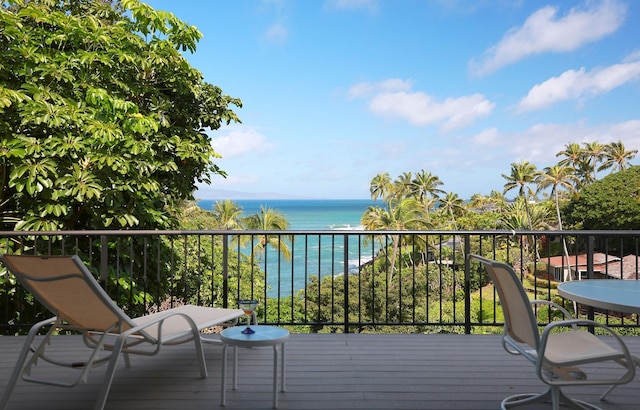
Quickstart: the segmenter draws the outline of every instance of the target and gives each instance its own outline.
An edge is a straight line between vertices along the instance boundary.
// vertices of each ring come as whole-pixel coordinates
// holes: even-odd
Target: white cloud
[[[264,44],[275,45],[285,44],[289,37],[289,31],[287,24],[291,12],[290,9],[290,4],[284,0],[261,0],[258,5],[257,8],[258,13],[267,16],[268,20],[273,21],[262,34],[260,39]]]
[[[500,134],[497,128],[494,127],[484,130],[472,137],[472,141],[477,145],[484,146],[494,146],[500,144],[499,138]]]
[[[565,52],[577,49],[583,45],[597,40],[616,31],[621,26],[626,14],[626,6],[617,0],[607,0],[600,2],[588,2],[584,9],[573,8],[565,16],[558,18],[557,13],[557,8],[549,6],[539,9],[528,18],[521,27],[513,28],[494,46],[487,50],[480,62],[470,61],[470,69],[473,74],[480,76],[492,73],[507,65],[514,63],[529,56],[549,52]]]
[[[623,61],[623,62],[627,63],[631,62],[640,61],[640,49],[637,49],[632,52],[627,56],[625,58]]]
[[[559,76],[551,78],[531,88],[528,94],[519,102],[518,107],[519,112],[541,109],[551,105],[555,102],[572,99],[579,99],[602,94],[640,77],[640,61],[618,64],[607,67],[595,69],[589,72],[584,69],[566,71]]]
[[[618,123],[606,124],[590,127],[581,122],[572,124],[537,124],[522,132],[517,132],[502,136],[502,139],[509,141],[509,151],[506,155],[511,162],[525,160],[535,164],[540,168],[557,163],[559,159],[555,155],[564,149],[566,144],[572,142],[580,143],[597,141],[604,144],[621,140],[627,147],[632,148],[640,146],[640,119]]]
[[[288,30],[284,24],[280,22],[271,25],[267,30],[264,35],[264,39],[267,43],[274,44],[283,44],[287,39],[289,34]]]
[[[403,119],[416,126],[422,126],[434,124],[440,124],[441,129],[448,130],[460,128],[472,124],[477,118],[485,116],[491,113],[495,105],[480,94],[476,94],[454,98],[448,98],[443,101],[437,101],[425,93],[421,92],[412,92],[400,91],[398,92],[383,92],[376,95],[370,100],[369,109],[374,113],[383,117]]]
[[[404,80],[396,78],[392,78],[381,82],[376,83],[364,82],[358,83],[349,88],[347,94],[349,98],[366,98],[376,93],[385,92],[408,91],[413,87],[413,80]]]
[[[226,135],[212,139],[211,143],[215,151],[222,155],[222,159],[228,159],[252,152],[261,152],[270,149],[272,145],[268,141],[266,137],[254,129],[245,127],[235,128],[230,131]]]

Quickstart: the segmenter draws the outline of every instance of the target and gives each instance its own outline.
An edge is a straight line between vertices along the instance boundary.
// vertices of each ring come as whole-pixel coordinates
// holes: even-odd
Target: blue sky
[[[199,199],[213,199],[230,196],[232,190],[261,198],[282,197],[340,199],[367,199],[371,178],[387,171],[393,179],[404,172],[430,171],[443,181],[441,188],[464,198],[503,189],[512,162],[529,161],[541,169],[559,162],[556,155],[568,143],[623,141],[627,149],[640,149],[640,2],[628,0],[581,1],[445,0],[147,0],[154,9],[170,11],[184,21],[197,27],[204,35],[195,54],[186,56],[191,64],[202,72],[206,81],[222,88],[224,93],[243,100],[243,108],[235,110],[243,122],[211,132],[213,146],[223,157],[216,163],[229,174],[227,180],[215,176],[211,186],[201,186],[195,195]]]

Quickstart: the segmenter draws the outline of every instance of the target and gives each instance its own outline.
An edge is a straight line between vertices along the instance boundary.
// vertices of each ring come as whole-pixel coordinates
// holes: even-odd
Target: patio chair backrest
[[[112,332],[126,331],[135,325],[127,315],[115,304],[98,283],[78,256],[42,256],[20,255],[0,255],[0,259],[22,285],[44,306],[60,319],[66,321],[70,326],[81,330],[98,331],[104,331],[116,325]]]
[[[540,339],[537,323],[530,301],[522,284],[513,268],[507,264],[499,262],[476,255],[469,255],[470,258],[477,260],[483,264],[486,269],[497,291],[503,309],[505,324],[505,335],[507,335],[518,343],[525,343],[533,348],[537,351]]]

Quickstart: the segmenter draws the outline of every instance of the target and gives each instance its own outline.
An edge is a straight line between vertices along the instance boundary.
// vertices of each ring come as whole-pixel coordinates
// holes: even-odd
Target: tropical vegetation
[[[155,10],[137,0],[77,0],[45,1],[9,0],[0,3],[0,132],[0,214],[5,217],[4,229],[36,230],[128,228],[169,229],[177,227],[176,211],[181,201],[191,199],[197,183],[209,181],[212,175],[225,173],[213,161],[219,156],[212,148],[208,131],[239,120],[230,106],[241,107],[241,101],[224,94],[221,89],[204,81],[202,74],[188,63],[182,51],[194,52],[201,33],[169,13]]]
[[[131,250],[127,260],[109,260],[111,282],[133,289],[131,299],[117,301],[143,307],[165,303],[164,296],[133,277],[136,270],[172,272],[157,285],[186,303],[220,304],[222,249],[231,247],[233,298],[264,294],[266,261],[269,249],[287,261],[293,255],[288,221],[277,209],[263,208],[257,214],[245,216],[239,206],[231,201],[219,201],[209,213],[192,201],[196,184],[227,173],[218,167],[209,134],[225,124],[240,121],[232,108],[242,106],[241,100],[224,94],[220,88],[205,82],[201,73],[189,65],[181,52],[195,52],[200,33],[171,14],[155,10],[137,0],[6,0],[0,4],[0,175],[0,222],[4,230],[43,231],[109,229],[173,229],[230,231],[227,238],[189,237],[179,246],[206,251],[175,253],[176,242],[123,241],[116,246]],[[371,234],[367,239],[376,245],[376,258],[361,268],[358,278],[311,277],[305,291],[291,296],[264,315],[279,315],[283,309],[296,316],[304,304],[312,307],[315,323],[334,313],[335,299],[359,300],[340,314],[360,323],[372,323],[359,331],[379,331],[377,324],[390,323],[411,315],[417,323],[436,323],[432,309],[415,301],[433,301],[453,316],[460,314],[462,267],[430,263],[435,254],[438,260],[456,260],[456,230],[640,229],[640,167],[631,166],[638,150],[628,148],[620,141],[603,144],[597,142],[569,143],[557,155],[559,163],[540,169],[528,161],[513,162],[503,175],[505,183],[501,190],[474,194],[468,201],[443,189],[445,183],[430,170],[406,171],[394,179],[387,173],[377,174],[370,182],[370,198],[381,205],[368,207],[360,222]],[[525,255],[524,264],[537,260],[541,251],[531,235],[498,250],[506,253],[508,248]],[[446,237],[400,235],[401,231],[442,230]],[[6,274],[0,274],[0,284],[9,296],[17,289]],[[479,298],[471,309],[479,323],[487,312]],[[145,254],[157,254],[156,266],[146,266]],[[253,237],[237,234],[242,228],[261,232]],[[478,279],[471,290],[479,290],[486,285],[486,279]],[[370,290],[358,298],[348,293],[364,288]],[[53,237],[46,250],[63,246]],[[427,331],[424,325],[398,331]],[[445,239],[453,246],[435,246]],[[389,235],[377,235],[381,230],[394,232]],[[21,250],[35,251],[21,243]],[[89,261],[97,255],[81,255]],[[568,254],[565,243],[559,251]],[[5,248],[18,246],[7,241]]]

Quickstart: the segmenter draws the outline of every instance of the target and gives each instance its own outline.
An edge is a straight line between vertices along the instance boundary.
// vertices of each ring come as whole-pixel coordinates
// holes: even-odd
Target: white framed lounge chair
[[[502,345],[508,353],[522,356],[533,364],[538,378],[550,387],[540,394],[533,393],[519,394],[507,397],[501,403],[502,409],[539,402],[551,402],[553,410],[558,410],[560,404],[575,409],[600,409],[595,405],[570,398],[560,389],[564,386],[585,386],[602,385],[610,387],[600,396],[602,401],[615,386],[629,382],[635,377],[635,366],[640,364],[640,359],[632,355],[621,338],[608,326],[589,320],[573,319],[567,310],[551,301],[541,300],[530,300],[518,276],[512,267],[504,263],[471,254],[468,259],[478,261],[484,266],[496,289],[504,314],[504,326]],[[540,334],[533,307],[537,305],[545,305],[562,312],[567,319],[550,322]],[[612,343],[608,344],[588,331],[580,330],[578,326],[594,326],[605,330],[611,337]]]
[[[104,408],[121,352],[124,357],[126,366],[130,365],[129,354],[156,355],[163,345],[173,345],[193,341],[202,378],[208,377],[200,331],[207,328],[237,320],[244,312],[239,309],[212,308],[188,305],[136,318],[130,318],[115,304],[98,283],[78,256],[50,256],[0,255],[0,260],[26,289],[55,316],[33,325],[28,334],[6,388],[0,400],[0,410],[4,410],[19,378],[31,382],[72,388],[80,382],[86,382],[90,370],[98,365],[107,364],[107,369],[95,405],[96,410]],[[82,333],[84,344],[91,349],[84,360],[64,363],[46,354],[45,349],[50,343],[54,334],[61,330],[70,330]],[[78,368],[80,372],[78,378],[69,382],[38,378],[31,375],[39,359],[55,365]],[[34,345],[37,333],[47,325],[50,329],[38,344]]]

